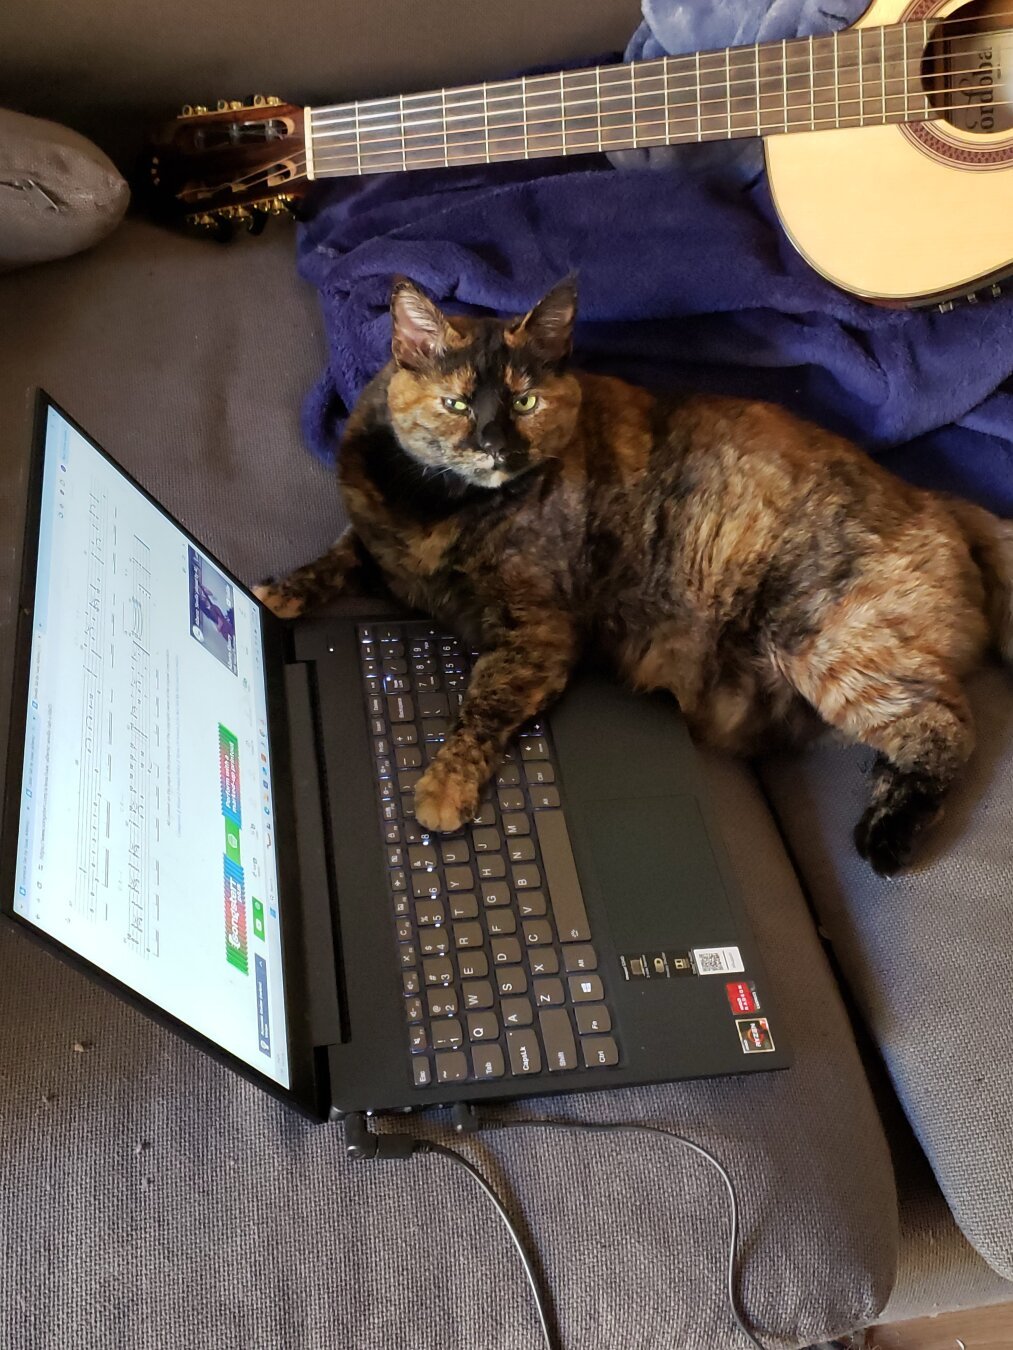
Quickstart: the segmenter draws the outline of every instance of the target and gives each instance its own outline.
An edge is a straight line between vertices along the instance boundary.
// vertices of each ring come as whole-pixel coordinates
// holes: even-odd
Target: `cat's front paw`
[[[418,822],[426,828],[443,833],[452,833],[476,815],[479,803],[480,786],[458,770],[446,768],[436,760],[415,785],[415,815]]]
[[[304,603],[301,598],[286,591],[284,585],[268,580],[254,586],[252,590],[257,599],[281,619],[292,619],[300,616],[304,609]]]
[[[905,794],[888,805],[871,805],[855,827],[854,842],[859,853],[880,876],[892,877],[911,862],[919,838],[923,831],[941,816],[941,807],[938,798],[916,791]]]

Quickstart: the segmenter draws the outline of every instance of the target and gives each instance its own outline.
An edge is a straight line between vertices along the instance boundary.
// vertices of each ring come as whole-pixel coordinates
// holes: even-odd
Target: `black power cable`
[[[519,1255],[533,1296],[546,1350],[564,1350],[552,1318],[548,1298],[540,1283],[533,1262],[503,1202],[482,1174],[465,1156],[455,1149],[402,1133],[378,1134],[372,1132],[360,1113],[345,1118],[345,1146],[347,1156],[358,1159],[405,1159],[417,1153],[429,1153],[448,1158],[466,1170],[491,1200],[504,1224]],[[768,1350],[750,1329],[739,1303],[736,1282],[736,1265],[739,1225],[739,1206],[736,1192],[728,1172],[719,1160],[704,1147],[666,1128],[644,1124],[536,1119],[496,1121],[488,1127],[495,1131],[519,1128],[600,1133],[646,1133],[670,1139],[704,1159],[720,1174],[728,1193],[730,1218],[726,1293],[730,1310],[743,1335],[756,1350]],[[471,1108],[459,1106],[453,1112],[454,1124],[459,1133],[475,1133],[484,1126]]]

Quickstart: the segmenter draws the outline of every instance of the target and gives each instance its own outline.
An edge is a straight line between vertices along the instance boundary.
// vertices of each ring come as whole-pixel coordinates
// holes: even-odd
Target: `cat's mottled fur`
[[[278,614],[291,617],[349,585],[368,554],[396,595],[482,648],[457,724],[416,786],[416,816],[433,830],[454,830],[472,813],[511,733],[562,692],[580,655],[593,649],[633,688],[671,690],[698,739],[736,753],[749,753],[778,737],[798,737],[822,723],[878,751],[868,808],[855,831],[858,849],[880,873],[892,873],[908,859],[917,832],[938,814],[945,793],[972,750],[974,728],[960,681],[992,646],[1013,662],[1013,528],[976,507],[908,486],[846,441],[768,404],[706,395],[662,399],[620,380],[581,373],[568,366],[577,295],[571,282],[560,284],[522,320],[446,317],[411,283],[399,281],[392,296],[393,358],[365,390],[347,425],[340,453],[340,480],[352,526],[327,555],[258,593]]]

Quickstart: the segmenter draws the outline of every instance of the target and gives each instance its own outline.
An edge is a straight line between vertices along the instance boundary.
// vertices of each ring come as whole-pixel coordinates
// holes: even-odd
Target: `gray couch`
[[[704,1143],[725,1161],[742,1196],[741,1289],[748,1316],[770,1346],[797,1347],[876,1321],[1013,1298],[1010,953],[1013,930],[1013,697],[1007,676],[990,670],[974,686],[982,746],[925,863],[907,878],[883,883],[857,862],[848,842],[864,766],[860,754],[830,747],[752,768],[714,756],[706,760],[725,835],[797,1055],[790,1072],[553,1101],[554,1115],[665,1123]],[[345,1162],[337,1129],[309,1126],[5,929],[0,936],[0,1344],[7,1350],[390,1350],[538,1350],[535,1317],[513,1253],[498,1222],[461,1174],[436,1157],[370,1166]],[[224,249],[132,219],[92,253],[0,277],[0,461],[3,465],[0,688],[9,691],[11,595],[30,386],[42,384],[245,581],[310,558],[336,535],[342,514],[332,480],[299,443],[298,404],[324,358],[315,298],[295,276],[290,228]],[[263,0],[170,7],[40,0],[0,11],[0,59],[7,103],[73,124],[121,156],[136,148],[139,121],[184,102],[261,91],[310,102],[473,79],[620,45],[637,19],[635,0],[586,0],[579,6],[520,0],[494,6],[308,0],[284,14]],[[513,1133],[470,1141],[464,1147],[503,1189],[541,1252],[567,1348],[732,1350],[744,1344],[724,1304],[726,1199],[714,1174],[666,1142]],[[418,1127],[445,1138],[440,1118]]]

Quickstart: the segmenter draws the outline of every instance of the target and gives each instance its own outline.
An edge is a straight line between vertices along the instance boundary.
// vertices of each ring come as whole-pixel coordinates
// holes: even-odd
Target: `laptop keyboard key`
[[[481,948],[484,941],[484,934],[480,922],[468,922],[456,923],[453,928],[455,948]]]
[[[476,1079],[486,1079],[503,1077],[505,1070],[505,1063],[501,1048],[495,1042],[487,1045],[473,1045],[471,1053],[473,1074]]]
[[[520,741],[520,750],[523,761],[548,759],[549,753],[547,742],[541,737],[522,737]]]
[[[466,951],[458,955],[458,966],[460,978],[465,981],[473,979],[482,980],[488,976],[489,968],[488,958],[483,951],[470,952]]]
[[[498,989],[501,996],[518,996],[526,993],[528,986],[527,975],[521,966],[497,967],[496,974]]]
[[[583,971],[593,971],[597,969],[598,962],[596,953],[593,947],[588,944],[566,946],[563,951],[564,969],[569,973]]]
[[[479,1012],[467,1014],[467,1028],[470,1041],[495,1040],[499,1037],[499,1023],[495,1013],[491,1012]]]
[[[430,1028],[433,1046],[437,1050],[444,1049],[456,1049],[463,1043],[463,1032],[460,1021],[455,1018],[450,1018],[432,1021]]]
[[[443,718],[431,718],[422,720],[422,739],[428,743],[444,742],[449,728],[449,722]]]
[[[533,1011],[530,1001],[526,998],[509,998],[502,1001],[500,1007],[500,1012],[504,1026],[508,1028],[530,1025],[533,1019]]]
[[[403,993],[408,996],[418,995],[420,988],[420,981],[418,972],[415,970],[405,970],[402,975]]]
[[[501,854],[485,853],[477,859],[478,876],[483,880],[504,878],[506,874],[506,864]]]
[[[400,964],[403,969],[412,968],[416,963],[416,952],[414,946],[409,943],[400,943],[398,948]]]
[[[521,947],[517,938],[512,936],[495,937],[490,943],[494,965],[511,965],[519,963],[521,959]]]
[[[502,816],[502,825],[505,833],[509,836],[516,836],[529,835],[531,831],[530,823],[526,815],[521,813],[507,813]]]
[[[412,1067],[415,1086],[429,1086],[432,1080],[430,1063],[427,1055],[420,1054],[412,1057]]]
[[[499,833],[496,829],[488,828],[473,829],[472,838],[472,843],[476,853],[493,852],[500,850],[502,841]]]
[[[430,1018],[451,1018],[457,1016],[459,1009],[458,995],[455,988],[435,988],[427,990],[427,1004]]]
[[[422,963],[423,975],[427,986],[438,985],[448,986],[453,982],[454,974],[450,959],[446,957],[426,958]]]
[[[468,1067],[467,1058],[463,1051],[441,1051],[435,1055],[437,1082],[444,1083],[464,1081],[468,1075]]]
[[[417,731],[413,724],[392,726],[391,739],[393,744],[396,748],[414,746],[417,742]]]
[[[450,866],[445,869],[444,878],[448,892],[459,891],[468,892],[472,890],[475,884],[475,878],[470,866]]]
[[[486,979],[476,981],[462,981],[461,990],[463,997],[463,1005],[466,1011],[484,1010],[492,1008],[494,1003],[494,998],[491,984]]]
[[[480,808],[474,819],[473,823],[480,826],[487,827],[491,827],[495,825],[496,817],[495,807],[491,801],[485,801],[480,804]]]
[[[529,862],[535,860],[535,850],[533,841],[528,837],[518,836],[509,839],[507,843],[507,854],[511,862],[516,863]]]
[[[505,882],[494,882],[482,883],[481,888],[483,903],[488,908],[506,906],[510,903],[510,891]]]
[[[542,859],[558,933],[562,944],[573,941],[588,942],[591,936],[587,915],[572,853],[567,826],[563,814],[554,812],[537,812],[535,819]]]
[[[417,747],[411,746],[395,750],[395,765],[400,770],[412,770],[420,768],[422,763],[421,753]]]
[[[441,927],[430,927],[420,931],[418,943],[420,952],[423,956],[446,955],[449,950],[450,944],[446,929]]]
[[[473,893],[468,894],[454,893],[449,897],[448,901],[451,917],[456,920],[467,920],[476,918],[479,912],[477,898]]]
[[[529,789],[532,803],[536,810],[544,810],[560,807],[560,796],[557,788],[551,786],[533,786]]]
[[[565,1009],[556,1008],[539,1011],[539,1025],[545,1050],[547,1068],[550,1073],[562,1070],[572,1070],[578,1067],[576,1046],[568,1014]]]
[[[533,864],[520,864],[513,867],[512,877],[514,888],[520,890],[538,888],[543,882],[538,868]]]
[[[530,1027],[508,1031],[506,1036],[511,1068],[515,1075],[538,1073],[541,1069],[541,1057],[536,1034]]]
[[[490,936],[508,935],[516,932],[517,922],[513,911],[508,908],[495,908],[487,912],[486,919],[486,925]]]
[[[578,1032],[582,1035],[601,1034],[609,1032],[612,1026],[610,1013],[604,1005],[581,1004],[574,1009]]]
[[[575,1003],[590,1002],[599,1002],[605,997],[602,982],[599,976],[595,974],[582,974],[580,975],[569,975],[568,980],[570,999]]]
[[[393,724],[414,722],[415,710],[413,700],[405,693],[388,694],[387,701],[387,714],[389,722]],[[396,746],[398,744],[396,730],[391,734]]]
[[[466,839],[447,839],[441,840],[441,852],[442,860],[445,865],[462,865],[470,862],[470,850]]]
[[[532,991],[536,1004],[540,1007],[555,1006],[564,1003],[564,993],[562,983],[559,979],[550,977],[533,980]]]
[[[522,918],[532,918],[545,916],[547,912],[545,894],[540,891],[529,891],[518,896],[518,909]]]
[[[448,702],[446,695],[441,693],[431,693],[418,697],[418,716],[424,719],[431,719],[448,718],[450,714]]]
[[[437,864],[437,852],[432,846],[419,846],[409,847],[408,852],[409,864],[412,870],[434,870]]]
[[[526,804],[524,794],[519,788],[500,788],[498,795],[501,812],[511,812],[524,811]]]
[[[497,772],[495,779],[497,786],[502,787],[517,787],[520,783],[520,772],[516,764],[504,763]]]
[[[526,945],[531,946],[549,945],[552,941],[552,929],[548,921],[544,919],[537,919],[524,922],[522,928]]]
[[[580,1044],[585,1066],[589,1068],[594,1067],[611,1066],[618,1063],[618,1048],[614,1039],[610,1036],[586,1036],[581,1038]]]
[[[559,963],[556,952],[551,948],[533,948],[528,951],[528,962],[532,975],[536,976],[543,975],[554,975],[558,973]]]
[[[547,761],[525,761],[524,766],[526,781],[530,784],[550,784],[555,782],[555,773],[552,764]]]
[[[412,875],[412,893],[418,899],[434,899],[441,893],[441,881],[437,872],[417,872]]]
[[[406,1019],[409,1023],[420,1022],[423,1016],[423,1010],[421,1000],[416,996],[406,1000],[405,1007]]]
[[[445,909],[442,901],[437,899],[430,899],[416,904],[415,909],[417,922],[420,927],[438,925],[445,923]]]
[[[421,1025],[413,1025],[410,1030],[410,1048],[413,1054],[425,1051],[428,1047],[428,1040],[425,1027]]]

